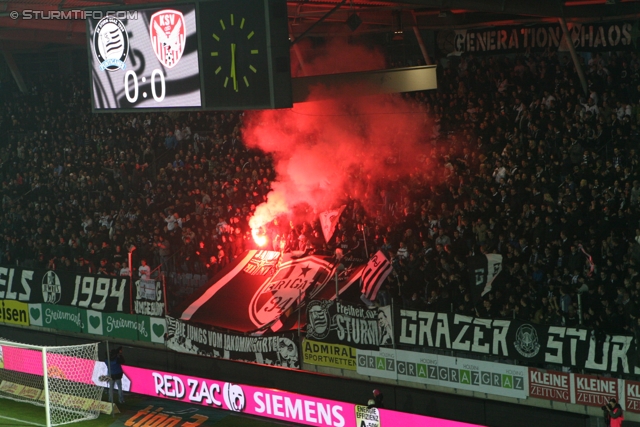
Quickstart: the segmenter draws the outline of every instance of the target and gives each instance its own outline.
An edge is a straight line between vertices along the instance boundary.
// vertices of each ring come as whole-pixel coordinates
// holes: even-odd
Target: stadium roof
[[[555,22],[561,17],[574,22],[631,19],[638,19],[640,15],[640,0],[407,0],[299,0],[287,2],[291,35],[295,39],[302,34],[344,36],[356,34],[393,32],[417,27],[421,29],[444,29],[465,28],[518,23]],[[39,49],[64,45],[85,45],[85,23],[81,20],[40,19],[12,19],[11,12],[28,10],[55,11],[75,10],[96,7],[120,7],[171,2],[166,0],[9,0],[0,2],[0,42],[2,48],[12,50]],[[353,30],[347,23],[348,18],[355,13],[359,17],[357,28]]]

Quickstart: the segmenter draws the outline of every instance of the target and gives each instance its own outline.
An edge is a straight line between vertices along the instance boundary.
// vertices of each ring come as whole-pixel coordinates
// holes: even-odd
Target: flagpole
[[[363,238],[365,250],[367,260],[368,258],[369,260],[369,256],[368,249],[366,239],[365,230],[365,226],[363,223],[362,228]]]
[[[392,335],[392,340],[393,348],[395,351],[396,347],[396,343],[395,336],[396,336],[395,331],[395,317],[394,302],[394,298],[392,295],[391,300],[391,319]]]
[[[302,299],[302,292],[303,291],[299,290],[298,310],[298,337],[300,341],[301,335],[301,309]]]

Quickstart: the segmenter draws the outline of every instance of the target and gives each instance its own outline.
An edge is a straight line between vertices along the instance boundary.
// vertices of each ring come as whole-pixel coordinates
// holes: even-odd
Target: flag
[[[346,205],[344,205],[339,208],[331,210],[326,211],[319,214],[319,218],[325,240],[328,243],[335,231],[337,224],[342,213],[346,207]]]
[[[468,258],[468,266],[471,291],[474,304],[483,296],[487,293],[491,291],[493,282],[502,269],[502,255],[496,254],[480,254]]]
[[[176,310],[181,321],[203,324],[245,333],[268,329],[278,331],[287,326],[292,312],[308,298],[329,299],[335,297],[335,260],[328,256],[311,255],[299,258],[273,251],[257,250],[249,250],[226,266],[207,286],[201,288],[193,294]],[[343,292],[349,287],[357,283],[364,265],[359,265],[344,271],[339,278],[339,293]]]
[[[381,285],[391,272],[393,268],[391,264],[384,255],[382,251],[378,251],[369,261],[362,274],[362,294],[369,300],[374,301],[381,286]]]

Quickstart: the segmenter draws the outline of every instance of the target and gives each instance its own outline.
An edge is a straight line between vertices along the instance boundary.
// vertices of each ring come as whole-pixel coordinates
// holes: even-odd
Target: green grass
[[[143,417],[140,416],[133,421],[126,422],[137,415],[139,411],[151,406],[155,409],[163,408],[164,412],[178,413],[184,419],[174,427],[180,427],[184,424],[194,420],[189,418],[194,414],[208,417],[206,421],[199,425],[199,427],[272,427],[282,426],[283,424],[259,419],[254,417],[193,405],[136,395],[126,394],[126,404],[118,405],[121,413],[112,415],[101,414],[99,419],[69,424],[74,427],[125,427],[128,423],[130,427]],[[45,413],[44,408],[26,403],[22,403],[0,398],[0,427],[8,426],[29,427],[36,425],[45,425]],[[145,427],[144,424],[137,427]]]
[[[6,399],[0,399],[0,426],[19,426],[24,427],[36,424],[45,425],[45,411],[43,407],[38,406],[26,403],[21,403]],[[114,418],[110,415],[101,414],[99,418],[95,420],[74,423],[73,425],[79,427],[105,427],[110,425],[114,422]],[[11,420],[7,418],[12,418],[19,421]]]

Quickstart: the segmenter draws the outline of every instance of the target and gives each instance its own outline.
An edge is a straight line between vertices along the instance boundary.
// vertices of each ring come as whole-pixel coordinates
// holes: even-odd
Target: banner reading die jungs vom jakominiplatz
[[[299,351],[296,334],[292,332],[282,333],[275,333],[259,336],[254,336],[218,331],[209,326],[197,325],[167,316],[166,321],[167,330],[166,341],[166,347],[179,352],[246,362],[300,369]]]

